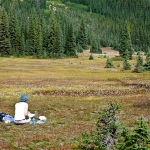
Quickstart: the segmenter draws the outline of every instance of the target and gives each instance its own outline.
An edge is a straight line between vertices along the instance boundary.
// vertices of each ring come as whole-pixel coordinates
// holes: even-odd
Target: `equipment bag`
[[[7,114],[4,112],[0,112],[0,121],[3,121],[3,119]]]

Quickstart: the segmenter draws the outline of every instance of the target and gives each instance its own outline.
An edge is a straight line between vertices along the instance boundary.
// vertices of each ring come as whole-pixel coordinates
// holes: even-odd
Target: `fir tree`
[[[55,57],[58,58],[62,58],[64,54],[63,40],[62,33],[60,26],[57,26],[57,32],[56,36],[57,34],[56,38],[56,42],[57,42],[56,46]]]
[[[129,56],[130,61],[132,58],[133,50],[131,42],[130,33],[130,31],[127,25],[126,25],[123,30],[120,38],[119,53],[121,57],[125,58],[125,51],[128,50]]]
[[[9,32],[11,47],[11,49],[15,50],[16,46],[16,28],[17,24],[16,23],[15,11],[13,8],[10,12],[11,16],[9,18]]]
[[[98,50],[97,47],[98,49],[97,45],[96,40],[93,40],[91,44],[90,53],[98,53]]]
[[[83,53],[83,49],[81,45],[78,43],[77,46],[77,52],[82,53]]]
[[[8,16],[4,8],[2,7],[0,10],[0,55],[3,56],[9,56],[10,54],[10,50],[11,44],[10,46],[9,31],[9,27]]]
[[[57,27],[56,22],[55,15],[52,9],[51,13],[50,22],[50,29],[48,39],[48,56],[50,57],[54,57],[56,48],[56,44],[58,43],[56,43],[57,31]]]
[[[27,38],[27,42],[28,54],[26,55],[35,55],[35,49],[34,45],[35,45],[34,41],[35,37],[35,28],[34,23],[33,16],[30,16],[29,19],[28,33]]]
[[[126,70],[131,70],[131,66],[128,61],[128,58],[129,54],[127,49],[125,52],[125,56],[123,64],[123,69]]]
[[[75,47],[76,49],[74,34],[72,24],[71,24],[68,29],[68,32],[66,42],[65,53],[67,56],[76,57],[77,53],[76,55],[76,51]]]
[[[79,31],[77,40],[80,45],[81,45],[83,49],[86,49],[87,47],[87,38],[86,33],[85,24],[83,20],[82,19]]]
[[[16,25],[16,29],[15,38],[16,36],[15,41],[14,54],[15,56],[19,56],[23,55],[22,48],[22,46],[21,41],[22,43],[21,38],[21,30],[19,22],[17,22]]]
[[[148,48],[148,50],[146,54],[146,61],[149,61],[150,59],[150,48]]]
[[[138,120],[138,125],[134,128],[132,132],[130,131],[126,128],[122,131],[121,136],[119,139],[117,146],[119,150],[146,150],[150,149],[150,142],[149,129],[146,121],[144,121],[144,117],[141,117],[139,121]]]
[[[107,59],[105,68],[113,68],[114,66],[110,58],[108,56]]]
[[[144,68],[143,67],[143,58],[140,53],[137,57],[136,63],[135,67],[133,71],[137,73],[139,73],[143,72]]]
[[[150,51],[149,49],[146,55],[146,61],[144,65],[143,66],[146,71],[150,71]]]
[[[89,60],[93,60],[94,58],[92,54],[91,54],[89,58]]]

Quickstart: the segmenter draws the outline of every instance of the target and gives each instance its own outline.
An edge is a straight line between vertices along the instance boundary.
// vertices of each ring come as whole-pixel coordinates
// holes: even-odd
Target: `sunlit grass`
[[[107,106],[110,101],[119,103],[122,107],[121,113],[119,115],[119,119],[126,125],[132,126],[140,115],[143,115],[147,118],[149,118],[150,109],[149,108],[150,104],[149,100],[150,96],[150,72],[138,73],[133,73],[132,70],[128,71],[122,71],[122,61],[114,62],[116,68],[107,69],[105,68],[106,58],[100,57],[95,55],[93,60],[88,60],[89,56],[84,56],[82,53],[79,58],[49,59],[39,60],[41,59],[17,58],[0,58],[0,107],[0,111],[14,115],[14,106],[22,93],[27,93],[30,99],[29,102],[29,110],[34,113],[35,110],[38,110],[39,114],[47,117],[47,122],[42,125],[29,125],[17,126],[13,124],[8,124],[0,123],[0,148],[5,149],[50,149],[54,148],[59,149],[70,149],[71,145],[77,142],[83,131],[88,130],[88,131],[95,128],[95,124],[97,120],[97,111]],[[135,65],[135,59],[130,62]],[[119,62],[120,66],[116,66]]]

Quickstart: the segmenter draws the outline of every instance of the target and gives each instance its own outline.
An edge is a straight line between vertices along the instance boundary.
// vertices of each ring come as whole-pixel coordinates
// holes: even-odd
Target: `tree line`
[[[87,47],[87,41],[85,25],[84,20],[81,20],[75,34],[73,23],[68,18],[67,12],[62,10],[60,11],[53,6],[46,8],[46,0],[30,0],[22,1],[18,0],[12,1],[14,0],[9,0],[7,1],[2,1],[0,8],[0,56],[8,56],[12,55],[20,57],[21,56],[34,56],[38,58],[61,58],[64,56],[77,57],[77,51],[79,50],[81,51]]]
[[[106,38],[102,33],[99,33],[99,36],[107,39],[110,41],[109,45],[114,47],[118,49],[119,45],[118,41],[121,33],[124,27],[125,22],[129,23],[131,27],[131,38],[133,46],[136,51],[141,50],[147,52],[148,48],[150,44],[150,17],[149,19],[150,13],[150,1],[146,0],[95,0],[63,0],[64,3],[72,2],[82,4],[87,6],[88,7],[87,11],[89,12],[93,12],[99,14],[104,17],[104,21],[105,19],[107,20],[107,24],[104,30],[108,30],[110,31],[109,36],[108,34]],[[102,39],[104,40],[101,40],[101,43],[105,45],[107,40]],[[107,29],[107,26],[109,26],[109,29]]]
[[[78,57],[77,52],[83,52],[84,49],[90,48],[90,53],[102,53],[101,46],[109,46],[118,50],[121,57],[125,58],[128,54],[128,59],[132,59],[132,55],[134,51],[139,51],[141,50],[147,53],[149,49],[150,40],[149,37],[150,23],[148,15],[149,3],[147,0],[129,2],[129,0],[123,1],[99,0],[69,0],[71,1],[64,0],[60,1],[60,4],[65,4],[55,6],[51,1],[43,0],[0,0],[0,56],[8,56],[13,55],[18,57],[25,56],[34,56],[37,58],[61,58],[65,56],[70,57]],[[76,9],[76,5],[70,9],[71,2],[80,4],[80,8]],[[86,9],[82,9],[84,5]]]

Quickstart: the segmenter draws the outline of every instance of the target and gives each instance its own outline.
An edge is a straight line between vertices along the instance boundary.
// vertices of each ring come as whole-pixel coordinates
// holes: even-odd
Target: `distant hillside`
[[[131,39],[134,50],[136,51],[140,50],[147,51],[148,47],[150,44],[150,29],[149,10],[149,1],[144,0],[142,1],[132,1],[130,4],[129,0],[124,1],[100,0],[69,0],[41,0],[43,1],[35,0],[26,0],[22,1],[18,0],[1,0],[0,21],[1,26],[0,31],[1,36],[0,41],[0,56],[8,56],[13,55],[17,57],[26,56],[32,56],[38,58],[52,58],[73,57],[77,57],[77,52],[83,52],[83,50],[91,48],[92,49],[91,53],[101,53],[100,47],[111,47],[117,50],[120,44],[120,40],[121,34],[125,26],[128,25],[128,31],[131,35]]]
[[[61,0],[66,4],[71,2],[75,3],[82,4],[88,7],[87,11],[89,12],[93,12],[102,15],[109,20],[108,23],[110,27],[111,25],[111,32],[116,33],[110,35],[114,37],[115,35],[118,37],[121,30],[125,23],[126,22],[130,23],[131,29],[131,34],[132,42],[134,46],[135,49],[141,49],[145,51],[150,44],[150,10],[150,1],[146,0]],[[107,28],[103,30],[106,30],[107,32]],[[113,46],[114,44],[115,40],[114,42],[113,40]]]

